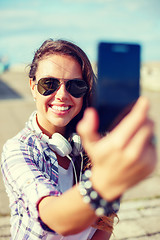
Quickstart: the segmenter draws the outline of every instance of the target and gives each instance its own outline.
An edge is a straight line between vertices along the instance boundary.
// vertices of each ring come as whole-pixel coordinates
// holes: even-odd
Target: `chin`
[[[68,125],[69,121],[65,122],[59,122],[55,123],[54,121],[53,125],[58,128],[64,128]]]

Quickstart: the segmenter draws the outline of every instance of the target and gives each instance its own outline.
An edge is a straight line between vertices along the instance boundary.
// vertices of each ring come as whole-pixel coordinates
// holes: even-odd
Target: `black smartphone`
[[[138,98],[140,94],[140,86],[139,82],[140,76],[140,52],[141,48],[139,44],[128,43],[106,42],[100,42],[98,46],[98,77],[95,96],[94,101],[94,106],[97,110],[100,118],[99,132],[104,133],[113,129],[120,121],[130,110],[135,102]]]

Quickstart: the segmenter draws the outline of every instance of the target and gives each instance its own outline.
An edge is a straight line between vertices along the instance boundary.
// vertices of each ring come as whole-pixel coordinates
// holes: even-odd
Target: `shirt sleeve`
[[[30,151],[30,147],[26,144],[23,144],[18,141],[9,141],[4,147],[2,155],[2,161],[1,165],[3,176],[4,181],[10,200],[11,205],[15,205],[15,211],[19,211],[18,214],[22,214],[25,210],[31,218],[36,221],[39,221],[41,225],[45,230],[49,230],[42,222],[39,217],[37,205],[42,198],[50,195],[54,196],[58,196],[61,194],[56,185],[47,178],[34,162],[34,154],[39,154],[35,151],[34,153]]]

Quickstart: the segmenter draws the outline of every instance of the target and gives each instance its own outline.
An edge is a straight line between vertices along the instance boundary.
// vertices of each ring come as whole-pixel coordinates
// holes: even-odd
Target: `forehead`
[[[36,76],[42,75],[43,77],[47,76],[60,77],[70,78],[71,77],[82,77],[82,72],[80,64],[73,58],[71,56],[61,55],[57,55],[53,54],[55,55],[50,55],[45,57],[41,60],[39,61],[37,69]]]

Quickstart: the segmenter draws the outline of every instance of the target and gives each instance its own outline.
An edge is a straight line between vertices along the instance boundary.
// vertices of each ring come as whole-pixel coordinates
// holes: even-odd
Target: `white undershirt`
[[[68,168],[69,169],[65,169],[59,165],[58,166],[59,176],[58,181],[59,187],[63,194],[66,190],[67,190],[71,188],[73,185],[73,168],[71,162]]]
[[[68,169],[64,169],[63,167],[59,166],[58,165],[59,176],[58,181],[59,187],[62,192],[63,193],[69,189],[73,186],[73,168],[71,162]],[[64,237],[59,235],[53,235],[49,234],[46,239],[47,240],[87,240],[91,239],[94,234],[96,230],[96,229],[90,227],[85,230],[77,234],[72,235]]]

